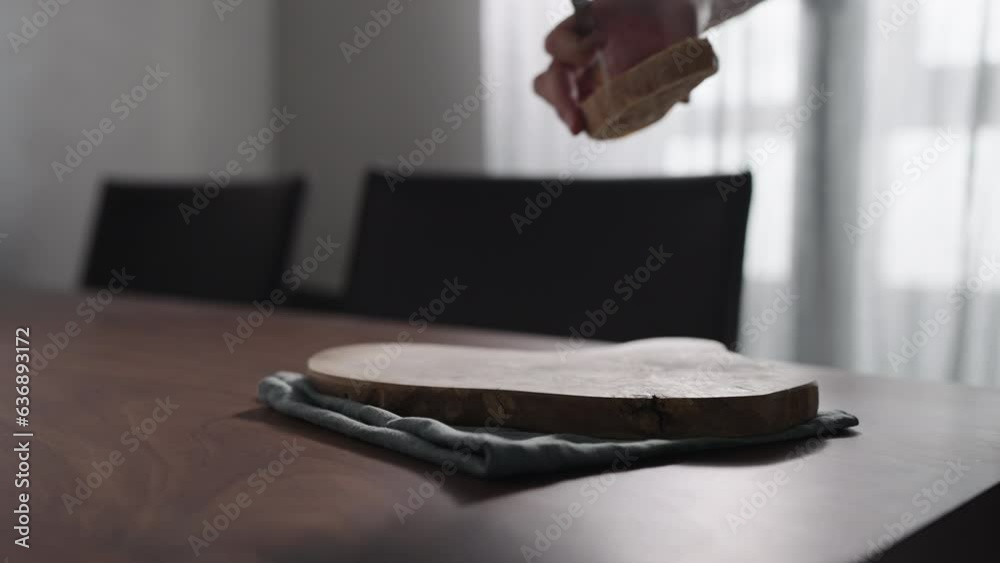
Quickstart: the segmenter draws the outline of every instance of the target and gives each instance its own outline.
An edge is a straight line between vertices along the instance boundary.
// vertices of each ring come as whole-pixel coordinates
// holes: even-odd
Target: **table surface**
[[[948,560],[976,560],[994,532],[1000,496],[1000,391],[868,376],[802,366],[820,382],[821,408],[841,408],[859,416],[862,425],[850,436],[702,454],[622,472],[585,473],[491,483],[459,475],[446,476],[440,488],[427,482],[439,468],[333,434],[266,409],[255,397],[257,381],[275,370],[301,370],[309,354],[328,346],[395,339],[405,330],[418,341],[551,350],[560,339],[434,326],[421,333],[407,324],[278,310],[230,351],[222,337],[255,309],[118,295],[98,312],[80,296],[6,290],[0,303],[0,327],[13,344],[15,327],[30,326],[32,350],[64,346],[45,366],[33,364],[30,427],[17,428],[11,411],[1,419],[7,433],[32,430],[30,480],[31,550],[7,544],[10,561],[462,561],[628,562],[695,561],[859,561],[883,555],[880,561],[914,561],[949,555]],[[871,551],[881,535],[902,529],[906,537],[883,554]],[[16,491],[13,479],[3,479],[10,540]],[[13,383],[0,390],[3,404],[14,404]],[[13,373],[14,349],[9,345],[2,362]],[[169,415],[156,404],[167,400],[177,408]],[[190,538],[204,541],[196,558]],[[218,531],[206,530],[205,520],[218,522]],[[13,452],[3,465],[14,474]],[[64,339],[67,322],[79,327]],[[299,452],[282,451],[293,442]]]

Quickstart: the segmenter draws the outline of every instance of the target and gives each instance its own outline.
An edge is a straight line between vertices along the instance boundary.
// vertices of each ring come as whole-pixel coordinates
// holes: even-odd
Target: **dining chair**
[[[605,179],[575,180],[418,175],[403,178],[391,172],[372,171],[368,174],[344,308],[350,313],[406,320],[418,332],[435,322],[613,341],[662,336],[688,336],[712,339],[736,347],[745,237],[752,184],[750,173],[692,178]]]
[[[298,176],[272,180],[244,181],[218,189],[206,188],[205,183],[154,179],[114,178],[106,182],[83,281],[84,286],[94,288],[106,286],[114,271],[124,270],[132,277],[127,290],[201,299],[244,302],[268,297],[272,290],[280,287],[280,275],[285,268],[305,188],[305,181]]]

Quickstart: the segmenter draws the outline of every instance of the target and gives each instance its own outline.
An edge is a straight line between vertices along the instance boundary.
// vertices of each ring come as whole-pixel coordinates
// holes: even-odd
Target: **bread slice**
[[[687,101],[691,91],[718,70],[718,61],[712,46],[706,39],[690,38],[652,55],[624,73],[597,87],[594,93],[581,104],[586,121],[588,135],[596,139],[609,139],[622,137],[639,130],[659,120],[679,101]]]

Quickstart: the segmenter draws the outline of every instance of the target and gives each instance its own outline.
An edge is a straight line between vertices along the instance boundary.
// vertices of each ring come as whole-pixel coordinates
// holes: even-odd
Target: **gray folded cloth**
[[[623,440],[605,439],[569,434],[543,434],[504,429],[488,430],[484,428],[455,427],[433,419],[416,417],[401,417],[381,408],[323,394],[315,390],[302,374],[279,372],[262,380],[258,387],[259,398],[275,410],[348,436],[435,464],[447,475],[462,472],[484,478],[502,478],[520,475],[552,473],[567,470],[602,466],[615,470],[630,468],[635,463],[677,457],[691,452],[809,438],[824,439],[858,424],[858,418],[843,411],[822,411],[815,419],[778,433],[744,438],[702,438]]]

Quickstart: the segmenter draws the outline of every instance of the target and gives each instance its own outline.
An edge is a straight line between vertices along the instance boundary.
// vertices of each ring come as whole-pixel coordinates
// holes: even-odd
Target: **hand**
[[[697,10],[693,0],[595,0],[593,7],[597,29],[590,35],[581,38],[575,31],[575,17],[571,16],[556,26],[546,39],[544,48],[553,57],[549,68],[535,79],[534,90],[552,105],[574,136],[585,129],[584,117],[579,105],[593,90],[597,70],[595,60],[599,49],[602,52],[610,79],[617,76],[651,55],[698,33]]]

